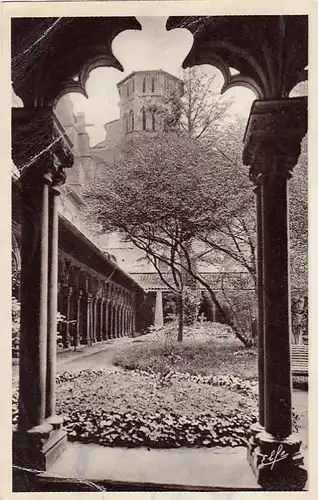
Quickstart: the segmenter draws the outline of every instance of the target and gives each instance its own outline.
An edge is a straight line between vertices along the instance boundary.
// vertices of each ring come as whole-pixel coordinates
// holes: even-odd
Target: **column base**
[[[308,477],[307,472],[304,467],[304,458],[300,450],[301,443],[297,435],[293,434],[284,439],[279,440],[263,430],[258,433],[253,435],[257,430],[257,424],[254,424],[248,444],[248,459],[256,477],[259,485],[267,491],[300,491],[304,489]]]
[[[35,471],[44,471],[53,464],[58,457],[65,451],[67,443],[67,436],[66,431],[62,426],[62,418],[54,416],[49,418],[41,425],[32,428],[26,431],[17,429],[13,431],[13,464],[18,467],[21,467]]]

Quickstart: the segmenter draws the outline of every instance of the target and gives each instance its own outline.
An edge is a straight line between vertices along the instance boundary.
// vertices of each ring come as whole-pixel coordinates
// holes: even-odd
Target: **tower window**
[[[146,80],[147,79],[143,78],[143,82],[142,89],[145,94],[146,91]]]
[[[154,132],[155,128],[155,114],[153,111],[152,116],[152,129]]]
[[[155,79],[156,78],[152,77],[152,83],[151,85],[152,93],[156,92],[155,91]]]
[[[135,82],[133,78],[132,83],[132,92],[135,92]]]
[[[142,130],[146,130],[146,113],[145,109],[142,109]]]

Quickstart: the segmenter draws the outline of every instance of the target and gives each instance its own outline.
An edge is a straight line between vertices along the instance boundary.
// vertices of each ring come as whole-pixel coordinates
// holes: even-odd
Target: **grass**
[[[164,373],[172,369],[179,372],[187,372],[191,374],[210,375],[215,376],[231,374],[246,380],[257,379],[257,361],[256,350],[247,350],[233,335],[225,326],[217,324],[213,324],[205,327],[185,331],[184,339],[182,343],[176,341],[175,336],[171,330],[165,328],[139,339],[135,342],[123,348],[118,348],[114,361],[115,365],[131,370],[140,369]]]

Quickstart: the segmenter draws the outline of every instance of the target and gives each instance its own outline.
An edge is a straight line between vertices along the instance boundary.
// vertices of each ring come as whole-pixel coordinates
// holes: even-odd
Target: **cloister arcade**
[[[58,191],[65,178],[64,169],[72,168],[73,158],[63,137],[57,134],[53,118],[54,103],[64,92],[77,91],[85,95],[85,84],[90,71],[100,65],[123,69],[112,53],[111,44],[117,34],[127,29],[139,30],[140,26],[135,18],[116,17],[106,18],[18,18],[12,19],[12,78],[14,90],[25,106],[12,114],[12,158],[21,173],[22,195],[21,280],[20,413],[18,429],[14,432],[14,463],[26,467],[45,470],[66,447],[66,437],[61,418],[55,415],[54,400],[54,361],[56,354],[52,334],[56,331],[57,279],[59,271],[68,299],[64,303],[70,315],[82,315],[81,329],[75,333],[76,341],[86,341],[85,328],[95,310],[94,336],[106,338],[109,324],[113,321],[118,335],[126,328],[133,303],[132,296],[123,291],[119,284],[111,285],[114,296],[109,309],[110,285],[97,274],[93,278],[86,275],[84,266],[63,257],[58,271],[57,210]],[[224,79],[223,91],[236,85],[246,86],[255,92],[256,98],[252,106],[244,140],[243,163],[250,168],[251,190],[253,183],[257,199],[259,367],[259,422],[252,427],[248,450],[249,459],[259,484],[265,489],[303,489],[307,476],[304,466],[300,439],[292,431],[290,344],[291,339],[288,228],[288,180],[300,154],[301,142],[307,131],[307,98],[289,98],[290,91],[300,82],[307,79],[308,37],[307,16],[285,16],[169,17],[166,29],[185,28],[193,34],[193,46],[183,65],[212,64],[222,71]],[[270,460],[279,451],[280,460]],[[35,43],[45,31],[47,36]],[[239,72],[231,76],[230,68]],[[69,331],[64,338],[68,343]]]

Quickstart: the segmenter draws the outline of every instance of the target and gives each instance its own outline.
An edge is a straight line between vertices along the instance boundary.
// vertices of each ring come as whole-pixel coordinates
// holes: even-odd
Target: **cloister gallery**
[[[85,95],[85,85],[91,70],[102,65],[122,69],[111,48],[113,39],[124,30],[141,30],[138,21],[132,17],[73,17],[60,19],[50,18],[12,18],[12,83],[14,92],[23,101],[23,107],[12,109],[12,160],[19,173],[19,181],[13,188],[19,198],[18,212],[21,256],[21,317],[19,381],[19,421],[13,435],[13,461],[16,466],[45,471],[67,447],[67,441],[62,418],[55,413],[56,341],[58,305],[69,318],[77,319],[77,330],[71,334],[77,343],[134,333],[136,326],[136,312],[143,300],[143,287],[73,227],[66,218],[58,215],[59,196],[66,178],[66,172],[76,168],[72,141],[63,133],[55,111],[56,102],[69,92],[79,92]],[[265,489],[302,489],[307,479],[299,437],[292,430],[290,347],[290,303],[287,184],[300,153],[301,142],[307,131],[307,101],[306,97],[290,98],[289,94],[298,83],[307,79],[307,16],[169,17],[166,30],[187,29],[193,36],[193,45],[183,64],[186,68],[201,64],[210,64],[219,69],[224,77],[223,91],[239,84],[254,91],[256,98],[251,109],[243,143],[243,162],[250,170],[251,187],[257,199],[257,225],[259,421],[251,429],[248,456],[259,485]],[[279,450],[283,458],[272,463],[264,461],[264,456],[271,456]],[[70,332],[66,330],[64,340],[69,343]],[[229,68],[237,70],[233,76]],[[50,33],[42,38],[41,33]]]

